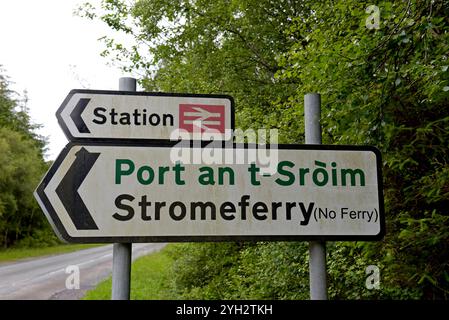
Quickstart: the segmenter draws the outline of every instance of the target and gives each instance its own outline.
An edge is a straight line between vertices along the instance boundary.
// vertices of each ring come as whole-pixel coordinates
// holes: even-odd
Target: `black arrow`
[[[81,98],[78,102],[75,107],[70,114],[70,116],[72,119],[75,125],[80,133],[90,133],[90,131],[87,127],[81,116],[86,106],[87,106],[91,99],[85,98]]]
[[[76,154],[76,158],[56,189],[56,192],[75,226],[79,230],[99,230],[91,215],[78,192],[78,190],[99,156],[101,153],[89,153],[85,148],[81,148]]]

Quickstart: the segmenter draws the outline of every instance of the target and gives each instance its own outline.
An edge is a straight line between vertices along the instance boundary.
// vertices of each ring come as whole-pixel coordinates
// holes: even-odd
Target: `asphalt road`
[[[76,299],[83,297],[86,291],[93,288],[102,280],[109,276],[112,270],[112,245],[103,246],[69,253],[27,260],[14,263],[0,264],[0,299],[38,299],[42,300],[53,299],[59,300]],[[161,249],[165,244],[153,243],[151,244],[133,244],[133,259]],[[66,279],[69,285],[73,285],[75,277],[75,271],[78,266],[79,270],[79,289],[67,289],[66,284]]]

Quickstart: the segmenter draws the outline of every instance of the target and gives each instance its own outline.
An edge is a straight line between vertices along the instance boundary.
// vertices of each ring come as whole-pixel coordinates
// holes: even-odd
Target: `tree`
[[[48,225],[42,212],[33,197],[33,192],[47,167],[43,157],[45,141],[39,138],[33,131],[35,127],[31,124],[25,107],[20,108],[19,102],[11,97],[13,93],[8,88],[8,83],[6,77],[0,76],[0,245],[7,247],[24,238],[34,236],[41,230],[49,230]]]
[[[134,35],[136,44],[128,48],[112,39],[104,38],[106,48],[102,55],[108,56],[128,70],[142,73],[141,83],[147,91],[205,93],[226,93],[234,97],[238,114],[236,126],[243,129],[268,127],[282,129],[282,141],[295,142],[299,137],[290,138],[292,132],[300,131],[297,119],[289,115],[284,117],[285,109],[293,109],[286,106],[279,109],[271,102],[284,101],[296,91],[296,84],[274,77],[279,68],[276,58],[286,52],[293,40],[283,34],[292,23],[292,18],[306,10],[306,2],[296,1],[274,1],[270,0],[230,1],[224,0],[216,1],[200,0],[196,1],[180,0],[175,1],[163,0],[150,1],[144,0],[133,3],[113,0],[102,2],[103,6],[102,10],[96,10],[90,5],[85,5],[78,13],[84,17],[101,19],[115,30]]]
[[[367,14],[364,10],[371,2],[349,2],[316,4],[313,9],[317,15],[308,19],[295,19],[296,25],[288,31],[293,36],[308,34],[306,45],[296,42],[279,62],[287,71],[277,73],[281,78],[299,82],[297,98],[310,91],[322,92],[324,102],[324,114],[323,125],[326,130],[325,142],[330,143],[377,145],[382,151],[384,160],[384,188],[387,217],[387,235],[385,241],[374,244],[354,244],[368,261],[377,261],[382,265],[384,291],[406,288],[410,291],[415,290],[416,297],[431,298],[447,298],[449,293],[449,270],[447,264],[449,253],[445,244],[449,239],[448,226],[449,190],[448,169],[449,113],[447,107],[449,95],[449,77],[447,57],[449,50],[449,3],[442,1],[408,1],[404,2],[384,1],[379,4],[381,14],[379,29],[370,29],[366,27]],[[345,270],[346,265],[341,265],[341,270]]]

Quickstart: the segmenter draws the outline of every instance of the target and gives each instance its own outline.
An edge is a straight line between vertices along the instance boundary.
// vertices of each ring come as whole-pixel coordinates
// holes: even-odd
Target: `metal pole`
[[[112,280],[112,300],[130,300],[130,283],[131,265],[131,261],[132,243],[114,243],[113,248],[113,257]]]
[[[326,263],[326,243],[323,241],[311,241],[309,244],[309,270],[310,292],[310,300],[327,300],[327,286]],[[310,93],[305,95],[304,100],[305,126],[305,144],[322,144],[320,119],[321,113],[321,102],[320,95],[316,93]]]
[[[113,246],[113,257],[112,280],[112,300],[130,300],[130,287],[131,265],[132,243],[115,243]],[[119,91],[136,91],[136,79],[127,77],[119,78]]]
[[[131,77],[121,77],[123,78],[119,78],[119,90],[122,91],[136,91],[136,79]]]

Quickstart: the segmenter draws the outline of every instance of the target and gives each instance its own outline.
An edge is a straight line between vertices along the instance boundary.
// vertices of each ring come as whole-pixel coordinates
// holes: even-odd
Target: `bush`
[[[63,243],[57,238],[57,237],[53,230],[50,227],[42,229],[35,229],[32,234],[18,241],[14,246],[18,248],[29,248],[46,247],[55,246]]]

